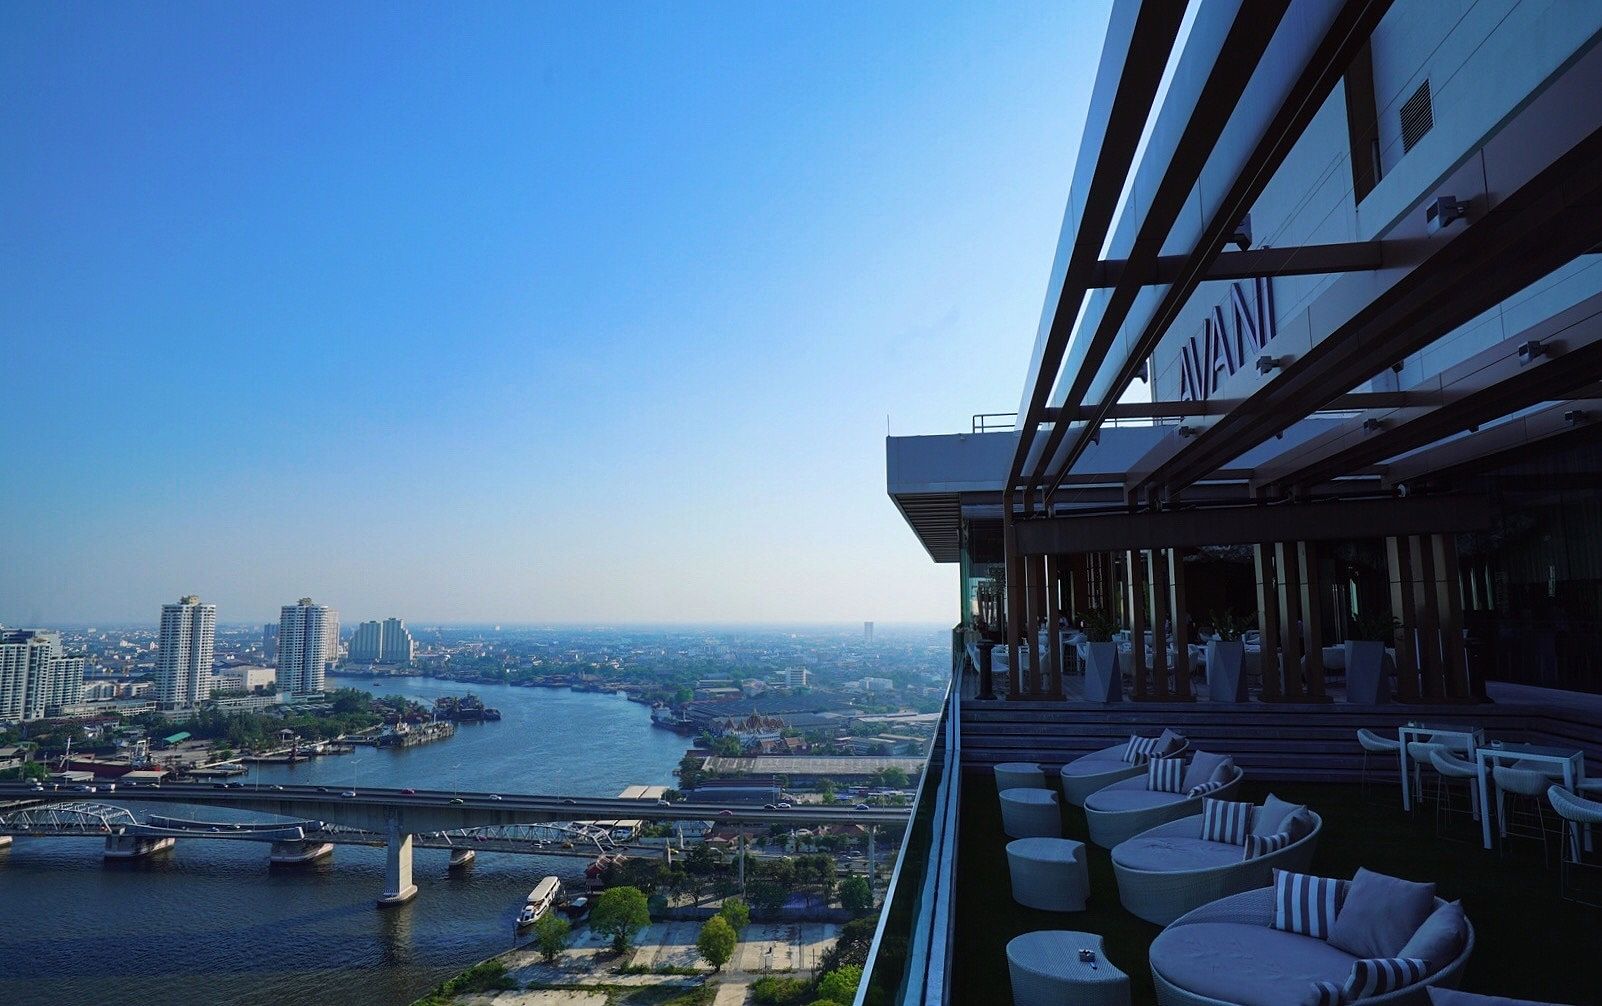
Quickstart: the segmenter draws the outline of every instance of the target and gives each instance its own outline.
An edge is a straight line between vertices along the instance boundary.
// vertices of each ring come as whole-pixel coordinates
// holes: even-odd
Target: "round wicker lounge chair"
[[[1288,1003],[1298,1002],[1315,980],[1344,982],[1355,958],[1323,940],[1289,934],[1270,928],[1274,907],[1274,888],[1265,887],[1233,895],[1193,909],[1166,927],[1150,947],[1150,962],[1159,1006],[1240,1006],[1243,997],[1258,1001],[1281,998]],[[1188,935],[1174,936],[1183,927],[1207,924],[1206,935],[1195,938],[1209,956],[1216,955],[1220,944],[1227,944],[1234,966],[1225,973],[1212,966],[1213,980],[1224,987],[1217,994],[1229,996],[1246,981],[1255,987],[1240,998],[1220,998],[1184,987],[1184,978],[1174,973],[1186,962]],[[1467,921],[1463,948],[1455,959],[1424,980],[1393,992],[1361,999],[1362,1006],[1429,1006],[1428,985],[1455,989],[1476,942],[1472,922]],[[1250,957],[1261,954],[1265,967],[1252,968]],[[1446,902],[1437,897],[1437,908]]]
[[[1201,814],[1159,825],[1112,848],[1111,856],[1121,902],[1132,915],[1162,926],[1198,907],[1227,896],[1271,884],[1275,868],[1305,873],[1311,863],[1322,826],[1322,817],[1309,810],[1304,812],[1312,819],[1312,830],[1283,849],[1244,862],[1242,846],[1201,839]]]
[[[1088,753],[1062,766],[1059,775],[1064,800],[1073,806],[1083,806],[1085,799],[1092,793],[1108,785],[1146,773],[1146,763],[1132,764],[1123,760],[1123,753],[1127,745],[1125,741],[1100,750]],[[1168,756],[1184,756],[1189,750],[1189,741],[1187,740]]]
[[[1084,808],[1091,842],[1109,850],[1124,841],[1161,824],[1191,816],[1201,811],[1203,796],[1187,797],[1185,793],[1165,793],[1148,791],[1146,777],[1140,776],[1125,779],[1096,791],[1085,800]],[[1231,800],[1243,777],[1243,770],[1233,765],[1231,777],[1224,786],[1204,795],[1213,799]]]

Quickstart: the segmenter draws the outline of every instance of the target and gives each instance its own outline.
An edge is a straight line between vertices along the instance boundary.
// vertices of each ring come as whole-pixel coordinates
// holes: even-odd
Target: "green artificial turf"
[[[1463,817],[1456,822],[1461,844],[1436,838],[1433,812],[1403,813],[1396,787],[1372,789],[1366,801],[1356,786],[1305,784],[1254,784],[1248,779],[1239,797],[1259,802],[1270,791],[1284,799],[1309,805],[1325,819],[1312,872],[1349,879],[1360,866],[1415,881],[1435,881],[1440,897],[1462,900],[1478,941],[1460,987],[1469,991],[1583,1006],[1602,1005],[1602,911],[1560,900],[1555,847],[1551,867],[1544,867],[1538,843],[1520,843],[1505,857],[1481,847],[1479,825]],[[1025,908],[1012,900],[996,789],[990,772],[964,774],[961,806],[954,961],[951,968],[955,1003],[1002,1003],[1010,986],[1004,947],[1016,935],[1042,929],[1068,929],[1101,934],[1109,960],[1131,976],[1134,1006],[1156,1003],[1146,953],[1160,928],[1128,914],[1119,903],[1109,853],[1089,843],[1082,809],[1064,804],[1064,836],[1086,842],[1092,895],[1084,913],[1054,913]]]

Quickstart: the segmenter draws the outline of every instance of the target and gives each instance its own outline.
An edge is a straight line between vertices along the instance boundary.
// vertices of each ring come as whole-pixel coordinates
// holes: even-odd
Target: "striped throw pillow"
[[[1244,850],[1243,861],[1248,861],[1278,851],[1287,847],[1292,843],[1292,835],[1287,831],[1265,836],[1247,835],[1244,841]]]
[[[1349,1001],[1387,993],[1422,980],[1428,972],[1428,962],[1415,958],[1391,958],[1387,959],[1361,959],[1354,962],[1352,971],[1343,990],[1344,997]]]
[[[1132,764],[1141,764],[1150,759],[1158,745],[1160,738],[1148,738],[1132,735],[1126,745],[1122,758],[1126,762]]]
[[[1202,800],[1203,812],[1201,837],[1205,840],[1240,845],[1245,843],[1250,827],[1253,804],[1246,802],[1234,802],[1206,798]]]
[[[1186,792],[1187,798],[1193,798],[1215,792],[1223,788],[1227,785],[1227,781],[1217,780],[1213,780],[1192,787]]]
[[[1274,909],[1272,928],[1326,940],[1345,895],[1346,882],[1331,878],[1323,878],[1274,869]]]
[[[1346,1002],[1344,987],[1336,982],[1326,981],[1315,981],[1313,985],[1311,991],[1302,1001],[1300,1006],[1343,1006]]]
[[[1172,757],[1168,758],[1153,758],[1148,764],[1148,790],[1154,792],[1180,793],[1185,766],[1182,758]]]

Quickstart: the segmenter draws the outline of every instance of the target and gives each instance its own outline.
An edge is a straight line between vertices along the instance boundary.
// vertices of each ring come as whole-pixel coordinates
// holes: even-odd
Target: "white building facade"
[[[348,657],[351,662],[402,665],[411,663],[415,654],[415,641],[401,618],[389,618],[382,621],[375,620],[359,623],[350,642]]]
[[[173,603],[163,605],[159,632],[156,670],[159,703],[168,708],[193,705],[210,697],[216,621],[216,606],[202,602],[198,596],[188,595]]]
[[[18,722],[39,719],[81,702],[86,657],[64,653],[58,633],[35,630],[2,630],[0,634],[0,722]]]
[[[278,637],[277,681],[280,692],[295,695],[319,693],[323,691],[327,667],[337,659],[339,634],[338,612],[328,606],[317,604],[310,598],[300,598],[297,604],[282,606]]]

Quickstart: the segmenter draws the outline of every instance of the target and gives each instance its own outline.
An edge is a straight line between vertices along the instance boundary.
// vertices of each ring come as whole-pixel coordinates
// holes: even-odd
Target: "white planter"
[[[1245,645],[1242,641],[1222,641],[1214,639],[1208,642],[1206,649],[1206,670],[1210,701],[1229,703],[1244,702],[1248,700],[1248,681],[1244,667]]]
[[[1345,674],[1347,698],[1347,703],[1367,705],[1385,704],[1391,701],[1390,683],[1384,669],[1385,645],[1381,641],[1347,640],[1344,645]]]
[[[1084,684],[1086,701],[1108,703],[1121,701],[1124,696],[1118,662],[1118,645],[1111,641],[1086,643]]]

